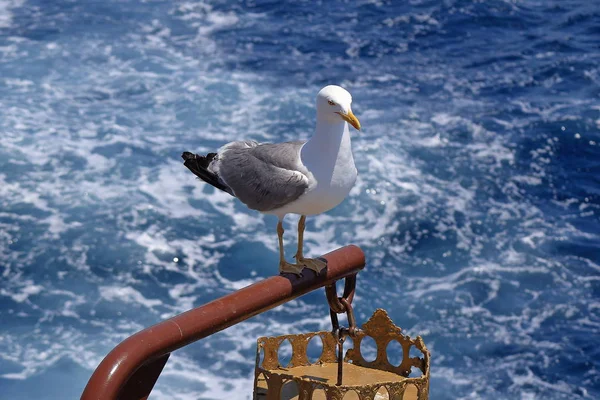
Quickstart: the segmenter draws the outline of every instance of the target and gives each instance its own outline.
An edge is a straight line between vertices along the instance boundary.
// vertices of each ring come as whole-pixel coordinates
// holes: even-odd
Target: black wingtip
[[[181,156],[183,160],[188,161],[186,160],[195,159],[196,157],[196,155],[190,152],[185,151],[187,152],[183,152]]]
[[[203,156],[189,152],[183,152],[181,156],[184,161],[184,166],[186,167],[198,177],[204,181],[221,190],[231,194],[228,188],[220,182],[218,176],[213,172],[209,168],[210,163],[217,157],[217,153],[209,153],[205,156]]]

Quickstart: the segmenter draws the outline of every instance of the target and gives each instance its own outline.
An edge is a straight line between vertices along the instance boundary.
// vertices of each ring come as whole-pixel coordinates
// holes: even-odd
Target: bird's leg
[[[296,253],[294,257],[298,261],[304,258],[303,255],[303,236],[305,228],[305,223],[306,217],[305,215],[301,215],[301,216],[298,223],[298,248]]]
[[[302,215],[298,223],[298,248],[295,257],[298,263],[314,271],[318,274],[327,266],[326,262],[319,259],[304,258],[303,253],[303,237],[305,228],[305,224],[306,216]]]
[[[282,265],[286,263],[285,256],[284,257],[283,237],[284,231],[281,219],[278,223],[277,228],[278,239],[279,243],[280,261],[280,270]]]
[[[277,227],[277,231],[279,243],[279,247],[280,257],[279,267],[280,273],[293,273],[297,275],[301,275],[301,272],[305,265],[297,264],[293,264],[289,263],[285,260],[283,242],[283,237],[284,231],[282,223],[282,220],[279,220]]]

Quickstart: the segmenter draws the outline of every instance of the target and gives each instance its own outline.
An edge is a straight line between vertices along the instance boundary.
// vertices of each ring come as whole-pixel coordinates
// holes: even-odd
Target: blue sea
[[[600,391],[600,3],[595,0],[294,1],[98,0],[0,0],[0,399],[77,399],[98,362],[121,340],[143,328],[277,273],[276,218],[250,211],[232,197],[201,183],[181,164],[181,151],[207,152],[238,138],[274,142],[309,138],[315,124],[315,94],[326,84],[340,84],[353,94],[353,110],[364,127],[352,137],[359,178],[349,197],[333,211],[308,219],[305,250],[313,257],[353,242],[366,251],[367,267],[359,274],[355,307],[360,324],[377,308],[385,308],[408,335],[421,335],[432,354],[431,399],[599,399]],[[319,290],[174,353],[154,389],[152,399],[247,399],[251,397],[256,337],[330,329],[324,293]],[[294,255],[296,216],[286,217],[287,259]]]

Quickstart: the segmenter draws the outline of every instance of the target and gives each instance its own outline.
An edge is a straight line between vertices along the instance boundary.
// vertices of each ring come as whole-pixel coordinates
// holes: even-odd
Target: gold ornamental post
[[[331,285],[326,288],[332,318],[333,330],[271,337],[260,337],[257,342],[254,394],[254,400],[425,400],[429,399],[430,354],[421,337],[413,339],[403,334],[401,329],[393,323],[385,310],[377,309],[369,320],[358,330],[355,325],[351,304],[356,276],[346,278],[346,285],[343,296],[338,298],[335,294],[335,286]],[[375,341],[377,350],[374,361],[367,361],[362,353],[363,340],[369,336]],[[389,361],[388,352],[389,344],[395,341],[402,347],[402,359],[399,365],[394,365]],[[307,354],[309,342],[320,339],[323,346],[321,354],[315,362],[311,362]],[[281,365],[279,358],[280,347],[286,340],[291,344],[292,352],[291,359],[287,365]],[[340,328],[337,319],[337,313],[348,313],[349,328]],[[346,337],[352,338],[352,348],[348,349],[342,359],[344,341]],[[422,375],[415,377],[409,377],[414,366]],[[410,358],[410,351],[413,346],[421,355]]]

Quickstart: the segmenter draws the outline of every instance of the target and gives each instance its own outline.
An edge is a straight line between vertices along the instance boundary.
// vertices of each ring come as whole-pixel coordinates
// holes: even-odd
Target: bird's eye
[[[330,100],[328,100],[328,104],[332,106],[336,105],[334,104],[336,103]]]

